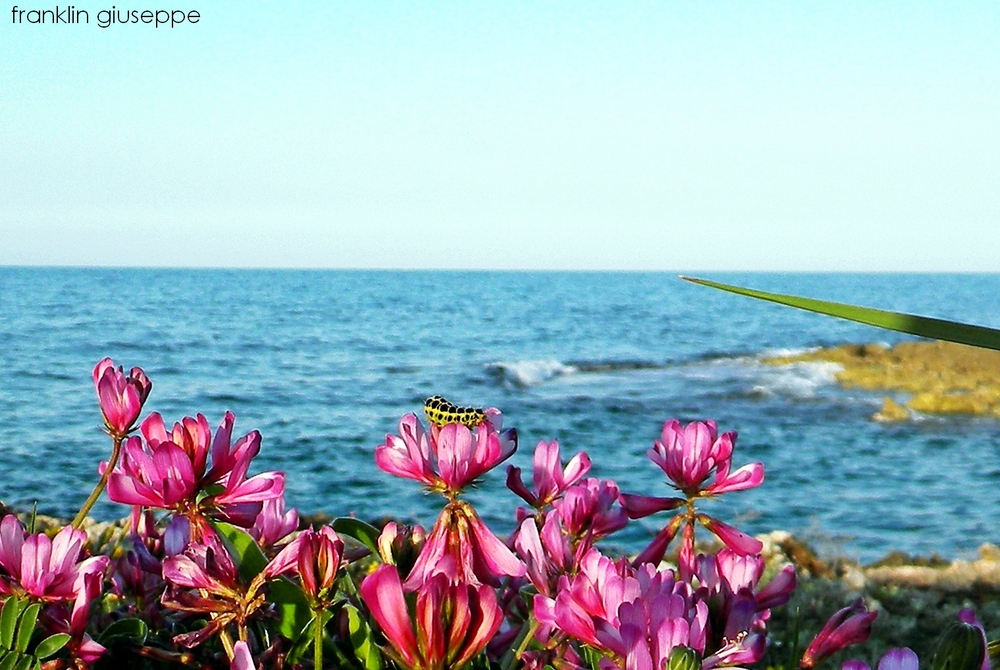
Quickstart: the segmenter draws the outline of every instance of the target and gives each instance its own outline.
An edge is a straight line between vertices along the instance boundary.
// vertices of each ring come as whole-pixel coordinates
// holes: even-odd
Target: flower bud
[[[696,650],[683,646],[677,646],[672,650],[666,665],[666,670],[700,670],[701,666],[701,660]]]
[[[955,621],[943,632],[931,664],[931,670],[979,670],[983,666],[986,655],[986,643],[982,630],[973,624],[962,621]]]
[[[403,579],[407,577],[424,545],[426,538],[426,532],[423,527],[419,525],[411,526],[390,521],[383,528],[378,540],[379,554],[384,563],[395,565]]]
[[[801,658],[799,665],[800,669],[808,670],[835,653],[850,646],[866,641],[870,637],[872,624],[878,612],[869,612],[865,606],[863,601],[860,597],[851,606],[841,609],[832,616],[812,641]]]

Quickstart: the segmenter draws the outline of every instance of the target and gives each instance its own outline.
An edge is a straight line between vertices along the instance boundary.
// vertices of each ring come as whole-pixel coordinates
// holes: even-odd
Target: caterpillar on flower
[[[457,406],[439,395],[433,395],[426,400],[424,406],[425,413],[429,422],[438,426],[444,426],[452,423],[465,425],[470,428],[474,428],[487,421],[487,414],[482,408],[464,407]]]

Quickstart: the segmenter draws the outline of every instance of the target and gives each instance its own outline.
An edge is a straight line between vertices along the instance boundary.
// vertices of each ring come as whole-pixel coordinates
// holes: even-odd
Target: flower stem
[[[71,525],[75,528],[79,529],[82,525],[87,515],[105,489],[111,472],[116,465],[124,438],[117,435],[113,437],[113,447],[112,452],[106,467],[98,483],[73,520]]]
[[[315,670],[322,670],[322,655],[323,633],[323,609],[318,609],[314,611],[314,638],[313,642],[314,646],[314,666]]]

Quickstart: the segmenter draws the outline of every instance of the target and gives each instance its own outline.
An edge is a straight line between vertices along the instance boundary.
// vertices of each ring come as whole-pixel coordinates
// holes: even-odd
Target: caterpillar
[[[430,423],[439,426],[455,423],[464,425],[470,428],[474,428],[487,421],[487,415],[483,409],[470,407],[459,407],[436,394],[426,400],[424,406],[425,413]]]

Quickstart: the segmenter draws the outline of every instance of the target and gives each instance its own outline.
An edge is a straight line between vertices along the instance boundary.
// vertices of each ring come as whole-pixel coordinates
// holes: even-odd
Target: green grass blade
[[[764,292],[697,278],[680,277],[686,281],[713,288],[818,313],[878,327],[934,339],[943,340],[1000,351],[1000,330],[939,319],[794,296]]]

